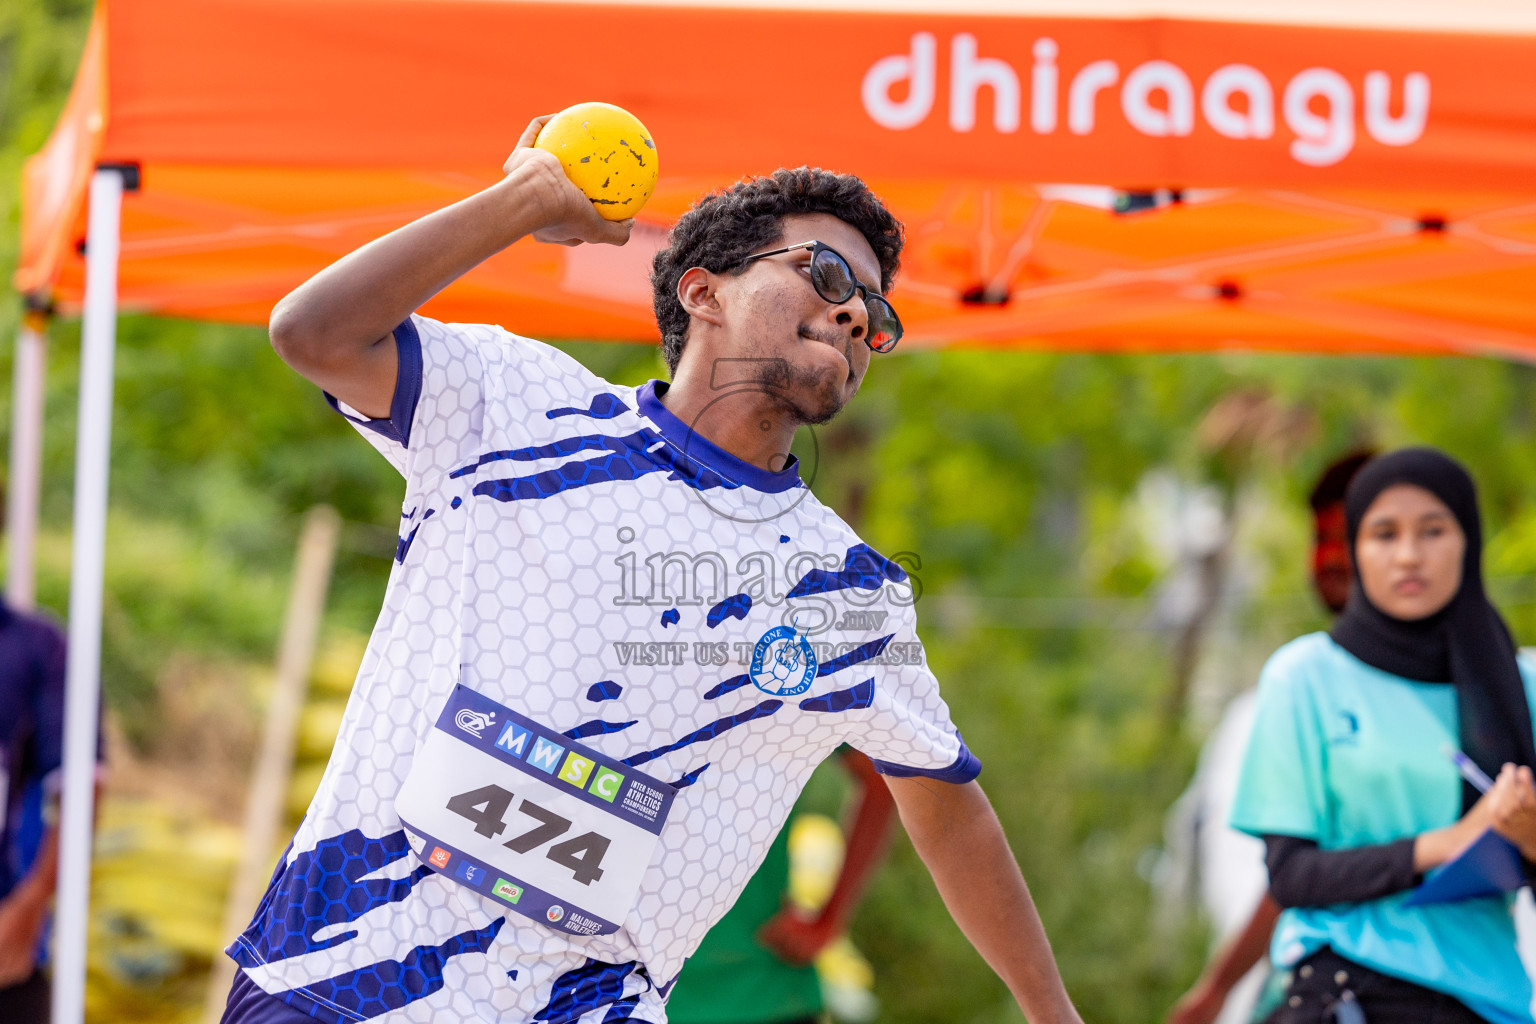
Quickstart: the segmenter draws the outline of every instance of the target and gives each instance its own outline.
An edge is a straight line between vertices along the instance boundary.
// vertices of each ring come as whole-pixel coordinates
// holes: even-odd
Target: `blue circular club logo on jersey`
[[[749,677],[758,689],[776,696],[793,696],[804,692],[810,688],[816,676],[817,662],[814,651],[809,641],[792,626],[778,626],[767,631],[757,642],[748,671]]]

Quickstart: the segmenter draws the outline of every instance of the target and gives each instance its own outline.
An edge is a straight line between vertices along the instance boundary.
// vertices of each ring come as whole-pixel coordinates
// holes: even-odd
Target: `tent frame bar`
[[[86,261],[86,288],[82,335],[66,690],[63,789],[61,813],[53,988],[54,1024],[84,1024],[84,1015],[95,779],[98,750],[101,635],[113,389],[121,215],[125,176],[121,168],[97,168],[90,182]]]
[[[31,612],[35,605],[35,551],[39,514],[48,322],[50,314],[30,300],[16,339],[13,366],[13,398],[8,480],[5,515],[7,567],[5,600],[12,609]]]

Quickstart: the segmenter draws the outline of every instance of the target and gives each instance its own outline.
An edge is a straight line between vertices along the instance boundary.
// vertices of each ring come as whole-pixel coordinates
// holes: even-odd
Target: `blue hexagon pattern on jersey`
[[[584,416],[596,419],[613,419],[632,410],[617,395],[601,392],[594,396],[587,408],[566,407],[551,409],[544,414],[548,420],[566,416]]]
[[[602,1019],[602,1024],[620,1024],[620,1022],[640,1021],[641,1020],[630,1015],[639,1002],[639,995],[614,1002]]]
[[[325,926],[352,921],[378,906],[404,899],[430,869],[423,864],[404,878],[359,879],[411,853],[403,830],[373,840],[357,829],[319,842],[314,849],[302,852],[276,874],[250,925],[227,951],[240,966],[251,967],[332,947],[356,937],[356,931],[346,931],[319,942],[312,937]]]
[[[547,1024],[570,1024],[592,1010],[613,1003],[616,1009],[621,1002],[629,1002],[631,1010],[635,1003],[622,999],[626,981],[639,965],[633,962],[622,964],[609,964],[588,958],[587,963],[558,977],[554,983],[549,1003],[532,1018]],[[627,1019],[627,1009],[625,1017],[613,1018],[611,1012],[603,1019]]]
[[[416,946],[401,960],[388,960],[280,994],[283,1000],[314,1015],[317,1010],[325,1011],[333,1024],[345,1024],[374,1018],[437,992],[444,985],[443,970],[448,958],[468,953],[482,953],[487,950],[505,922],[505,918],[499,918],[479,929],[461,933],[436,946]]]
[[[833,691],[824,695],[807,698],[799,702],[800,709],[808,711],[832,713],[865,709],[873,705],[875,679],[871,678],[856,686],[848,689]]]
[[[483,466],[499,461],[518,461],[531,462],[574,455],[587,451],[626,451],[638,446],[643,448],[661,440],[654,431],[642,430],[625,437],[602,434],[585,434],[562,438],[546,444],[491,451],[481,455],[473,462],[455,469],[448,474],[451,480],[471,474]]]
[[[586,694],[586,700],[597,702],[615,699],[622,694],[623,686],[612,680],[604,680],[591,685]]]
[[[712,607],[708,612],[706,618],[706,626],[712,629],[717,627],[728,618],[733,618],[744,621],[752,607],[752,599],[748,594],[740,593],[729,596]]]
[[[717,488],[735,489],[740,486],[680,453],[652,430],[643,429],[623,437],[603,435],[583,436],[541,447],[549,449],[578,446],[583,449],[595,446],[609,453],[595,458],[568,461],[555,468],[526,476],[482,481],[474,486],[471,493],[504,502],[547,498],[570,489],[605,483],[635,480],[648,474],[671,470],[668,479],[679,481],[701,491]],[[455,474],[468,472],[489,461],[519,456],[510,451],[487,453],[475,465],[456,470]]]
[[[772,715],[784,705],[780,700],[766,700],[744,712],[723,717],[664,746],[632,755],[622,759],[622,763],[635,767],[692,744],[713,738],[726,731]]]
[[[891,634],[866,643],[844,654],[818,665],[818,678],[834,674],[852,666],[880,656],[895,635]]]
[[[853,588],[874,591],[883,586],[886,581],[900,583],[907,580],[907,573],[897,564],[864,543],[858,543],[847,550],[842,568],[834,572],[818,568],[810,570],[786,596],[792,598],[828,593]]]

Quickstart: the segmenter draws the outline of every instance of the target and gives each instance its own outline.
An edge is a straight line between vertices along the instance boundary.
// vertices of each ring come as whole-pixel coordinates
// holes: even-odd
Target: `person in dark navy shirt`
[[[0,1021],[15,1024],[46,1022],[49,1016],[49,983],[41,971],[57,867],[57,803],[62,762],[66,644],[59,627],[42,617],[16,612],[0,602],[0,960]]]

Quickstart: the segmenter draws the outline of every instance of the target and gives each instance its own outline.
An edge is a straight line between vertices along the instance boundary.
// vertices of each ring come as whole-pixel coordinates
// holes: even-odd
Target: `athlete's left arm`
[[[1064,988],[1037,911],[999,822],[985,794],[975,781],[958,785],[929,779],[888,777],[888,784],[903,824],[958,926],[1008,987],[1031,1024],[1082,1024]]]

